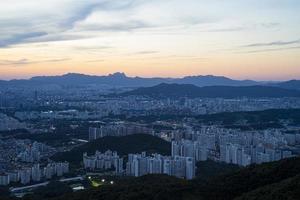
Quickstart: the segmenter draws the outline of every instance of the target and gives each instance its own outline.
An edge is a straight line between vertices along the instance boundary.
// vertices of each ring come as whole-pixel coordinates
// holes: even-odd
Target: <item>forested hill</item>
[[[103,152],[108,150],[117,151],[119,155],[126,155],[130,153],[139,153],[145,151],[148,153],[159,153],[165,155],[171,155],[171,144],[164,140],[154,136],[145,134],[136,134],[120,137],[106,137],[98,139],[75,148],[70,151],[66,152],[58,153],[51,158],[56,161],[67,161],[74,165],[78,165],[82,160],[82,156],[85,151],[90,155],[95,153],[96,150]]]
[[[184,97],[197,98],[195,97],[204,98],[234,98],[245,97],[254,98],[267,97],[271,98],[288,97],[300,97],[300,91],[268,86],[214,86],[200,87],[190,84],[171,84],[164,83],[151,87],[144,87],[140,88],[130,91],[122,93],[123,96],[128,96],[132,95],[141,96],[146,96],[160,98],[167,98]]]

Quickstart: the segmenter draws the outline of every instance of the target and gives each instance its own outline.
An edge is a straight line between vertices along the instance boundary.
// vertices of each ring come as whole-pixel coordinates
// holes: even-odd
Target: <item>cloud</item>
[[[41,1],[31,0],[27,0],[23,2],[16,0],[12,0],[8,2],[1,3],[0,12],[0,28],[1,32],[0,39],[0,48],[8,48],[16,45],[32,43],[43,43],[100,38],[101,41],[110,40],[116,48],[117,44],[110,38],[115,35],[123,37],[123,32],[132,32],[145,35],[164,34],[174,35],[195,34],[205,32],[231,32],[252,31],[255,29],[271,29],[279,26],[282,21],[272,21],[278,19],[270,19],[266,18],[264,22],[260,22],[260,19],[248,19],[247,12],[253,11],[248,7],[246,8],[240,1],[236,2],[223,2],[216,0],[207,1],[193,0],[181,1],[183,0],[172,0],[168,1],[162,0],[88,0],[81,1],[67,0],[45,0]],[[273,43],[255,43],[243,46],[246,47],[288,45],[281,41]],[[77,48],[77,50],[96,50],[103,49],[101,43],[99,47],[87,47]],[[235,14],[232,9],[235,4],[237,14],[242,14],[240,19],[232,18],[231,14]],[[250,7],[255,6],[253,2]],[[246,12],[244,17],[242,12]]]
[[[248,28],[244,27],[240,26],[242,27],[236,27],[220,28],[214,28],[205,30],[201,30],[201,32],[233,32],[247,30],[247,29]]]
[[[86,1],[82,1],[84,2],[79,9],[74,10],[72,10],[77,12],[72,12],[72,13],[69,18],[61,23],[60,24],[62,27],[67,28],[73,28],[76,24],[76,22],[82,21],[84,20],[90,15],[94,12],[101,11],[114,11],[119,10],[128,9],[136,5],[138,1],[136,0],[125,0],[119,1],[103,0],[93,1],[90,0]],[[139,1],[142,2],[144,1]]]
[[[0,12],[0,27],[1,31],[0,40],[0,48],[8,48],[14,45],[33,43],[65,41],[101,37],[101,33],[111,32],[115,33],[132,31],[141,29],[171,27],[181,25],[180,29],[184,29],[189,26],[195,26],[200,24],[213,23],[219,19],[215,16],[204,14],[199,15],[199,11],[196,8],[177,0],[170,1],[150,0],[121,0],[117,1],[107,0],[87,0],[83,1],[63,0],[47,0],[43,1],[27,0],[23,3],[16,1],[13,3],[1,3]],[[197,1],[191,0],[191,4],[202,5]],[[182,13],[178,13],[182,8]]]
[[[97,59],[95,60],[91,60],[85,61],[88,63],[102,62],[106,61],[103,59]]]
[[[0,65],[4,65],[6,66],[10,65],[8,66],[14,65],[12,66],[21,65],[26,65],[32,63],[27,60],[29,59],[20,59],[18,60],[0,60]]]
[[[17,60],[0,60],[0,66],[20,66],[32,64],[45,63],[64,62],[63,61],[71,60],[69,58],[53,59],[43,60],[35,61],[31,61],[25,58]]]
[[[266,43],[254,43],[242,46],[243,47],[260,47],[275,46],[282,46],[295,44],[299,44],[300,42],[300,40],[293,40],[291,41],[277,41]]]
[[[257,29],[272,29],[279,26],[280,24],[278,23],[273,22],[269,23],[266,23],[252,24],[234,25],[226,27],[219,27],[207,28],[199,31],[202,32],[232,32],[243,31],[247,31]],[[216,23],[215,25],[217,25]]]
[[[70,58],[63,58],[59,59],[55,59],[43,60],[39,62],[59,62],[71,60]]]
[[[141,55],[154,54],[159,53],[159,51],[140,51],[138,52],[133,53],[136,55]]]
[[[72,49],[82,51],[96,50],[100,50],[111,49],[114,47],[110,46],[73,46]]]
[[[127,9],[137,4],[135,0],[114,1],[106,0],[87,0],[83,1],[59,0],[37,2],[32,0],[28,0],[24,3],[16,2],[14,6],[8,3],[1,3],[2,8],[0,7],[1,16],[0,17],[0,27],[1,31],[0,40],[0,48],[7,48],[11,46],[26,43],[49,42],[58,41],[75,40],[94,37],[93,35],[89,35],[83,32],[77,32],[73,30],[77,23],[84,20],[94,12],[97,11],[111,11],[123,9]],[[118,29],[118,25],[110,27],[103,27],[99,30],[112,29]],[[136,27],[140,25],[137,23],[133,23],[129,26]]]
[[[267,52],[280,51],[287,50],[300,49],[300,46],[293,46],[295,47],[290,47],[278,48],[274,48],[262,49],[247,51],[242,51],[236,53],[262,53]]]
[[[47,33],[45,32],[30,32],[32,33],[16,34],[6,39],[4,39],[0,40],[0,48],[6,47],[15,44],[22,43],[29,39],[34,38],[36,38],[47,35]]]
[[[88,31],[92,31],[103,32],[101,31],[108,32],[116,32],[129,31],[144,28],[148,28],[152,26],[142,21],[134,20],[127,21],[125,20],[123,21],[117,22],[109,24],[108,23],[102,24],[88,24],[80,26],[81,31],[82,30]]]
[[[265,28],[274,28],[280,26],[280,23],[274,22],[271,22],[267,23],[261,23],[260,25]]]

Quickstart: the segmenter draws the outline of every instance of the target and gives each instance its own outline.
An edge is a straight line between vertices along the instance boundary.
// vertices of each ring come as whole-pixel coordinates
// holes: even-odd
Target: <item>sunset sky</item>
[[[0,79],[26,78],[38,75],[59,75],[72,72],[101,75],[117,72],[125,72],[128,76],[159,77],[180,77],[188,75],[205,75],[209,74],[226,76],[237,79],[274,80],[300,79],[300,0],[294,0],[25,0],[0,0]]]

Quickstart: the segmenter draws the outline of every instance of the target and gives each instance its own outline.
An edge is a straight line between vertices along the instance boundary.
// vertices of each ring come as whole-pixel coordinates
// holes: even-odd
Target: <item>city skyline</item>
[[[94,75],[105,75],[117,72],[123,72],[132,77],[136,76],[145,77],[180,77],[198,75],[209,75],[224,76],[239,80],[246,79],[270,81],[280,81],[294,79],[299,79],[300,75],[300,26],[298,25],[300,2],[295,0],[237,1],[210,1],[188,0],[183,2],[179,0],[161,1],[127,0],[117,1],[99,0],[95,1],[45,0],[37,2],[32,0],[24,2],[14,0],[9,2],[0,2],[0,13],[0,80],[20,79],[43,75],[62,75],[70,72]]]

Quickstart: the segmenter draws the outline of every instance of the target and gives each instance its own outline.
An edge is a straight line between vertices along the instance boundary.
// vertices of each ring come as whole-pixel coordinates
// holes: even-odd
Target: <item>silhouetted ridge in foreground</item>
[[[282,160],[275,162],[249,166],[249,167],[240,169],[228,174],[210,178],[209,180],[197,179],[192,181],[188,181],[164,175],[148,175],[137,178],[131,178],[120,180],[113,185],[102,186],[98,188],[65,195],[54,199],[59,200],[112,200],[116,199],[129,200],[191,200],[213,200],[254,199],[263,200],[267,199],[278,200],[298,200],[299,195],[300,173],[300,157]]]

